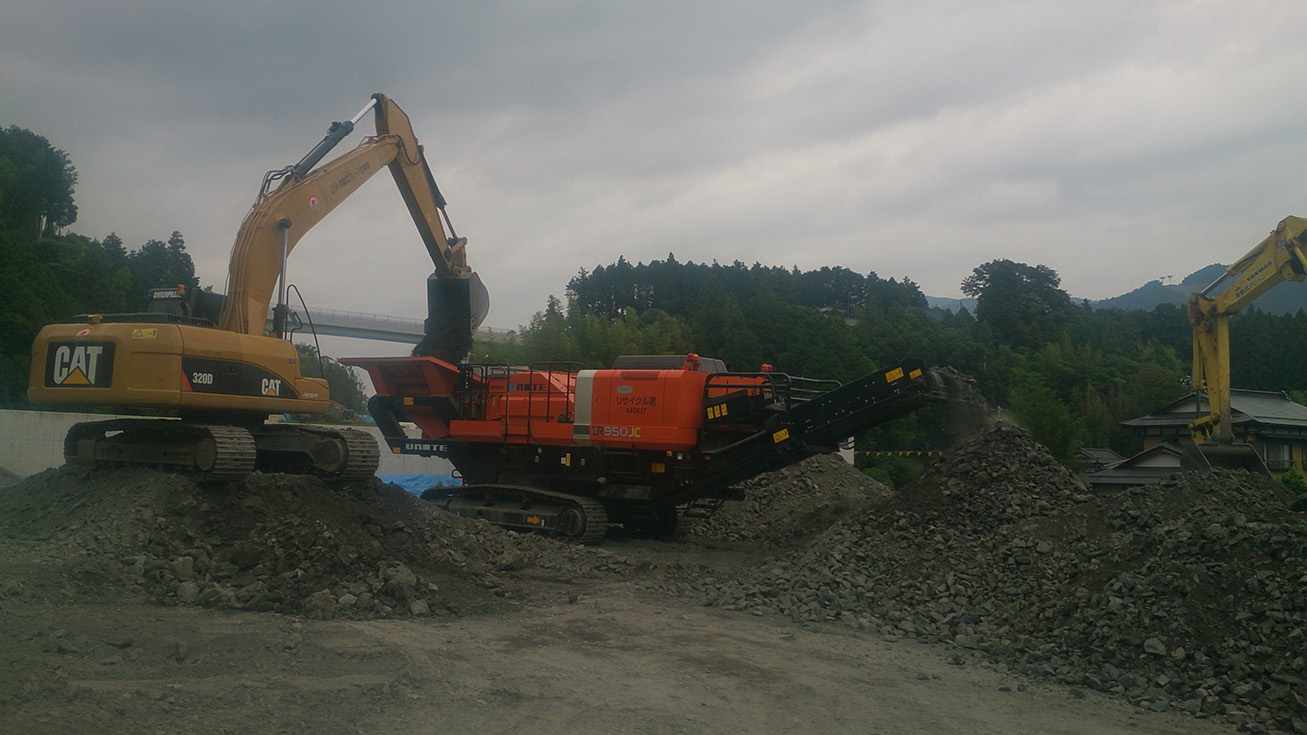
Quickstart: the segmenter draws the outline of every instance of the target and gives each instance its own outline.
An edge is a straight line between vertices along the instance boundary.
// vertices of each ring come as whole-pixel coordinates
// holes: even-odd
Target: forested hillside
[[[78,174],[64,152],[53,147],[46,138],[16,127],[0,130],[0,408],[25,408],[31,346],[42,325],[69,320],[77,314],[143,312],[148,290],[157,287],[200,287],[181,232],[173,231],[166,241],[153,239],[130,251],[115,233],[96,239],[74,234],[60,234],[77,219],[73,194]],[[349,408],[361,410],[363,401],[357,377],[340,366],[323,359],[322,367],[334,393]],[[319,363],[314,347],[302,347],[307,373],[317,375]]]
[[[574,360],[601,367],[620,354],[688,351],[723,358],[732,369],[753,370],[765,362],[791,374],[848,380],[897,358],[916,357],[974,375],[989,401],[1015,412],[1057,456],[1068,463],[1079,446],[1107,446],[1127,455],[1139,449],[1138,436],[1119,427],[1119,421],[1148,413],[1186,394],[1192,342],[1183,308],[1165,304],[1148,311],[1097,309],[1075,302],[1061,289],[1059,275],[1047,267],[997,260],[977,266],[961,288],[976,301],[975,313],[931,309],[915,283],[832,267],[803,272],[759,265],[680,262],[671,254],[666,260],[633,265],[625,260],[579,273],[568,285],[565,302],[555,297],[511,343],[481,343],[478,357],[521,364],[536,360]],[[1236,388],[1295,391],[1307,387],[1307,366],[1293,356],[1307,353],[1307,314],[1272,316],[1254,309],[1231,320]],[[925,416],[905,419],[860,438],[860,450],[935,450]],[[881,460],[881,473],[894,480],[910,459]]]

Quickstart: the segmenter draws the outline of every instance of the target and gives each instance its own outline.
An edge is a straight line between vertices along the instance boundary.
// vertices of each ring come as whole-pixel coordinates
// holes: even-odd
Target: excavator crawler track
[[[146,467],[190,474],[203,482],[226,482],[240,479],[253,471],[257,454],[253,437],[247,430],[235,426],[202,424],[154,419],[115,419],[106,421],[81,423],[72,427],[65,438],[65,461],[71,465],[89,468],[124,466]]]
[[[380,456],[378,445],[371,435],[355,429],[340,429],[339,434],[346,444],[348,454],[346,466],[337,476],[342,479],[361,479],[373,476],[378,468]]]
[[[156,419],[116,419],[76,424],[65,437],[65,460],[71,465],[89,468],[139,466],[189,474],[202,482],[228,482],[241,479],[258,468],[265,471],[316,474],[335,479],[354,480],[373,476],[381,457],[376,443],[368,433],[350,428],[265,426],[254,434],[239,426]]]
[[[378,466],[379,452],[375,441],[366,432],[350,429],[292,424],[265,424],[255,432],[254,439],[258,452],[258,469],[267,472],[282,472],[296,474],[312,474],[335,479],[359,479],[372,475]]]
[[[202,472],[204,481],[221,482],[239,480],[253,471],[257,453],[253,439],[249,432],[242,428],[231,426],[204,426],[214,440],[216,449],[213,467]]]

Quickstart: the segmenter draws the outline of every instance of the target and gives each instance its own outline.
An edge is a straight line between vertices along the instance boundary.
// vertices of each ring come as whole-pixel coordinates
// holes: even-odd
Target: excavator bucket
[[[461,362],[471,349],[473,332],[483,321],[489,310],[489,292],[477,274],[473,273],[466,277],[440,277],[434,274],[428,278],[428,317],[425,324],[425,336],[412,353],[416,356],[432,356],[453,364]]]
[[[490,298],[488,290],[477,274],[473,272],[468,280],[470,317],[472,329],[480,327],[488,314],[490,306]]]
[[[1242,443],[1221,444],[1215,443],[1192,444],[1187,442],[1182,448],[1181,467],[1182,471],[1210,472],[1214,469],[1245,470],[1251,473],[1271,476],[1267,466],[1251,445]]]

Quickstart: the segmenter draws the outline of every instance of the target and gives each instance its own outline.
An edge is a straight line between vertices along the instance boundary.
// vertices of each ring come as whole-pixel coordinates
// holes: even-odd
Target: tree
[[[1042,265],[1032,266],[1003,259],[988,262],[976,268],[962,282],[961,289],[964,294],[977,299],[976,316],[981,325],[988,327],[997,341],[1016,347],[1036,347],[1057,338],[1070,319],[1072,308],[1070,297],[1060,287],[1060,278],[1054,270]]]
[[[180,232],[174,231],[166,243],[153,239],[127,256],[127,267],[131,270],[137,293],[132,303],[134,309],[143,310],[148,289],[183,285],[190,289],[198,287],[198,280],[194,272],[194,265],[190,256],[185,250],[184,240]]]
[[[127,253],[118,237],[111,235],[101,243],[75,234],[37,238],[13,232],[0,233],[6,244],[0,248],[0,406],[24,406],[31,345],[42,325],[67,322],[78,314],[109,314],[144,310],[145,281],[152,285],[183,284],[197,286],[192,263],[179,233],[174,233],[167,244],[155,240],[139,250]]]
[[[321,377],[327,380],[331,399],[348,409],[360,413],[366,412],[366,398],[364,385],[353,369],[338,362],[332,357],[320,355],[315,345],[297,343],[294,345],[299,355],[301,373],[308,377]]]
[[[30,237],[54,234],[76,220],[77,209],[72,197],[78,176],[66,153],[53,147],[46,138],[15,126],[0,131],[0,229],[20,233]]]
[[[710,287],[703,290],[690,311],[687,319],[693,336],[693,349],[702,355],[721,359],[735,369],[757,370],[767,357],[775,358],[765,354],[757,336],[749,326],[763,322],[748,318],[734,294],[720,287]],[[720,282],[712,279],[719,286]]]
[[[535,315],[526,329],[523,337],[533,361],[573,361],[579,358],[573,337],[569,333],[567,318],[563,311],[561,301],[555,296],[551,295],[547,301],[546,310]]]
[[[1012,394],[1011,403],[1013,410],[1034,439],[1043,443],[1057,460],[1071,467],[1075,462],[1074,452],[1077,447],[1081,422],[1054,393],[1050,388],[1037,383],[1026,383]]]

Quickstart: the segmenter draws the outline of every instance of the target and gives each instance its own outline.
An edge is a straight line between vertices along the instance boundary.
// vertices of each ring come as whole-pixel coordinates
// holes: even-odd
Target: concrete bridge
[[[308,311],[307,318],[301,310],[291,310],[295,314],[299,314],[302,325],[296,333],[302,336],[310,335],[314,331],[320,335],[346,337],[411,344],[417,344],[424,335],[424,319],[317,308]],[[517,333],[513,330],[503,330],[483,326],[477,329],[478,336],[494,339],[505,339]],[[268,330],[272,330],[271,314],[268,323]]]

